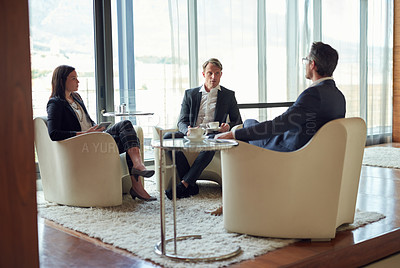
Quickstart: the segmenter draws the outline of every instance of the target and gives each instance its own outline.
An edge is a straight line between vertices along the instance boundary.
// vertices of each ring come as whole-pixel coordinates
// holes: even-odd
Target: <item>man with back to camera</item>
[[[210,122],[218,121],[220,125],[218,132],[227,132],[234,126],[242,123],[240,114],[234,92],[224,87],[219,85],[222,74],[222,65],[219,60],[215,58],[211,58],[203,64],[203,76],[206,80],[202,86],[186,90],[184,96],[181,106],[181,110],[178,122],[179,131],[175,135],[176,138],[186,135],[190,135],[191,129],[200,127]],[[206,151],[200,152],[191,167],[182,151],[176,151],[176,163],[177,171],[181,181],[176,187],[177,198],[185,198],[199,193],[199,189],[196,182],[202,172],[208,165],[214,156],[215,151]],[[172,199],[172,189],[164,191],[170,200]],[[171,138],[171,133],[167,133],[163,138]],[[226,123],[228,115],[230,123]],[[212,133],[208,135],[212,137],[216,134]]]
[[[306,68],[306,73],[305,77],[313,82],[310,86],[301,93],[293,105],[285,112],[272,120],[268,120],[260,123],[257,120],[251,119],[245,121],[242,129],[236,129],[238,130],[220,134],[215,138],[226,139],[235,139],[243,141],[247,141],[251,144],[267,149],[284,152],[294,151],[304,146],[323,125],[332,120],[345,117],[346,107],[346,103],[345,98],[341,91],[337,88],[332,76],[338,61],[338,55],[337,51],[327,44],[320,42],[314,42],[308,56],[302,60]]]
[[[345,117],[346,107],[346,103],[345,98],[341,91],[337,88],[332,76],[338,61],[338,55],[337,51],[327,44],[320,42],[314,42],[308,56],[302,60],[306,68],[305,77],[313,82],[310,86],[301,93],[293,105],[285,112],[272,120],[266,121],[260,123],[256,120],[250,119],[244,122],[243,128],[217,135],[215,138],[224,139],[235,139],[248,142],[253,145],[276,151],[289,152],[299,149],[305,145],[323,125],[332,120]],[[221,207],[210,213],[214,215],[218,215],[222,214],[222,207]]]

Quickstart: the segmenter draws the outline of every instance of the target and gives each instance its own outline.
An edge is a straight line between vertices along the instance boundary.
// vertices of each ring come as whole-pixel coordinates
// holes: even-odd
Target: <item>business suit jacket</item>
[[[261,147],[268,149],[279,151],[293,151],[298,149],[305,145],[324,124],[332,120],[345,117],[346,107],[345,97],[336,86],[334,80],[330,79],[322,81],[316,85],[308,88],[300,94],[296,101],[286,112],[272,120],[263,122],[235,131],[235,138],[244,141],[249,141],[262,140]]]
[[[71,137],[76,136],[76,133],[81,131],[81,127],[77,116],[73,109],[70,105],[67,100],[62,99],[58,97],[53,97],[48,100],[47,106],[48,120],[47,118],[48,125],[48,129],[50,137],[53,141],[57,141],[66,139]],[[75,93],[74,92],[73,99],[79,103],[83,109],[84,113],[93,126],[95,124],[90,117],[82,100],[79,94]]]
[[[231,128],[236,125],[242,123],[242,121],[235,96],[235,92],[221,86],[221,90],[218,91],[216,107],[214,117],[214,121],[218,121],[222,123],[226,122],[228,114],[230,120],[229,124]],[[190,89],[186,90],[184,96],[181,107],[181,110],[178,122],[178,127],[180,132],[186,134],[188,130],[188,126],[194,127],[196,124],[199,112],[202,95],[200,91],[200,87]]]

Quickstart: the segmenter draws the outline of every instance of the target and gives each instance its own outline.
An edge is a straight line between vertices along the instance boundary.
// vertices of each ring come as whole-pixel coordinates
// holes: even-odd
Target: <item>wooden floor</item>
[[[368,264],[400,251],[400,169],[394,169],[363,166],[361,175],[357,207],[365,211],[376,211],[386,215],[385,219],[354,230],[337,233],[336,238],[329,242],[312,242],[305,240],[258,257],[254,260],[244,261],[231,267],[357,267]],[[161,267],[148,261],[141,260],[132,254],[122,249],[116,249],[97,240],[90,238],[83,234],[66,229],[56,224],[38,217],[40,267]],[[385,146],[400,147],[400,144],[390,144]]]

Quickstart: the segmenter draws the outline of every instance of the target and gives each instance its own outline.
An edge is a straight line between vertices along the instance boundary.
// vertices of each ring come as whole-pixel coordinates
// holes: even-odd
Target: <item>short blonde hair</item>
[[[220,61],[218,59],[214,58],[211,58],[205,62],[204,63],[202,66],[203,68],[203,72],[204,72],[208,64],[214,64],[216,66],[222,71],[222,65]]]

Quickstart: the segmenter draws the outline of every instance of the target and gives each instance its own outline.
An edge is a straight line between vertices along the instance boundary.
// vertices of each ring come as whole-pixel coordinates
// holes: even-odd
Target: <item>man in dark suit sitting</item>
[[[178,124],[179,132],[175,133],[176,137],[182,137],[185,135],[189,135],[192,128],[197,128],[211,122],[219,121],[220,125],[218,132],[227,132],[234,126],[242,123],[240,114],[234,92],[218,84],[222,75],[222,65],[218,59],[212,58],[203,63],[203,70],[202,74],[205,79],[204,85],[194,88],[186,90],[183,99]],[[196,181],[202,172],[208,165],[211,161],[215,153],[214,151],[204,151],[199,154],[191,167],[186,158],[182,152],[176,152],[176,162],[178,174],[182,181],[177,186],[177,198],[183,198],[198,194],[199,190]],[[167,189],[166,194],[169,199],[172,199],[172,189]],[[167,133],[163,138],[171,138],[171,133]],[[216,134],[212,133],[208,136],[213,136]],[[226,122],[229,115],[229,123]]]
[[[229,132],[218,135],[216,138],[225,139],[235,139],[243,141],[247,141],[251,144],[268,149],[276,151],[287,152],[294,151],[304,146],[323,125],[332,120],[345,117],[346,107],[345,97],[337,87],[332,77],[333,72],[337,65],[338,59],[338,55],[337,51],[327,44],[320,42],[314,42],[307,57],[303,58],[303,62],[306,66],[306,73],[305,77],[313,82],[310,86],[301,93],[295,102],[286,112],[272,120],[261,122],[251,119],[245,121],[242,129],[238,129],[234,132]]]
[[[235,139],[243,141],[247,141],[251,144],[267,149],[284,152],[294,151],[303,147],[324,124],[332,120],[345,117],[346,107],[346,103],[345,98],[341,91],[337,88],[332,76],[338,61],[338,55],[337,51],[327,44],[320,42],[314,42],[308,56],[302,60],[306,68],[306,73],[305,77],[313,82],[310,86],[301,93],[295,102],[286,112],[272,120],[266,121],[260,123],[256,120],[252,119],[246,120],[242,128],[215,136],[215,138],[224,139]],[[222,207],[220,207],[210,213],[213,215],[222,215]]]

